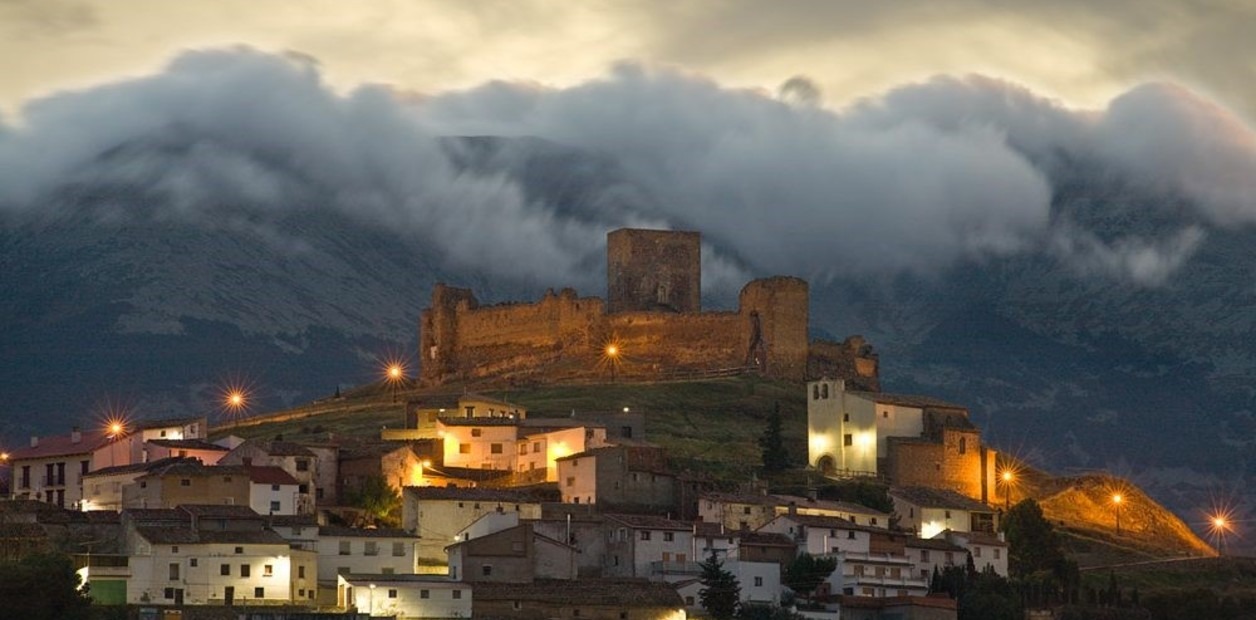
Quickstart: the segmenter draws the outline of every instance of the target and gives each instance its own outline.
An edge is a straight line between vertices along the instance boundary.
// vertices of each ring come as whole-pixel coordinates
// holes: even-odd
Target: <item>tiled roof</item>
[[[614,514],[606,514],[607,522],[616,522],[637,529],[679,530],[692,531],[695,525],[691,522],[679,521],[652,515]]]
[[[160,509],[141,508],[137,509],[127,509],[123,510],[123,515],[136,524],[180,522],[188,520],[188,515],[177,509]]]
[[[248,506],[215,504],[182,504],[175,509],[188,515],[200,518],[225,519],[260,519],[264,518]]]
[[[81,433],[79,440],[75,441],[70,433],[38,438],[38,445],[19,448],[10,451],[10,460],[15,461],[88,454],[100,447],[108,444],[112,441],[104,430],[89,430]]]
[[[970,544],[977,544],[989,546],[998,546],[1005,547],[1009,544],[1004,540],[1000,539],[998,534],[987,532],[976,531],[966,532],[957,532],[948,529],[934,536],[936,537],[943,537],[958,544],[961,539],[967,539]]]
[[[481,426],[485,427],[490,426],[518,426],[520,421],[518,419],[506,417],[445,417],[443,416],[438,418],[439,422],[446,426],[457,426],[472,427]]]
[[[777,519],[788,519],[800,525],[812,528],[850,530],[872,532],[889,532],[885,529],[873,526],[860,525],[843,518],[830,516],[791,514],[777,515]]]
[[[180,457],[167,457],[145,463],[135,463],[102,468],[90,472],[84,475],[84,478],[130,473],[144,473],[163,468],[170,465],[187,462],[190,463],[200,464],[200,459]]]
[[[605,428],[606,424],[582,419],[565,417],[553,418],[530,418],[520,420],[520,426],[535,430],[544,429],[591,428]]]
[[[315,457],[313,453],[302,445],[293,442],[281,441],[273,441],[265,442],[263,441],[252,444],[258,447],[271,456],[294,456]]]
[[[236,475],[247,476],[248,471],[246,466],[236,465],[222,465],[206,466],[197,459],[179,459],[161,467],[155,468],[137,479],[166,477],[167,476],[192,477],[225,476]]]
[[[45,529],[41,526],[35,523],[12,523],[0,522],[0,540],[25,540],[44,539],[48,537]]]
[[[236,531],[231,530],[221,531],[195,531],[188,527],[152,526],[141,526],[136,528],[136,532],[151,543],[158,544],[249,544],[288,545],[288,541],[275,532],[268,530]]]
[[[207,441],[202,439],[152,439],[145,442],[154,445],[171,449],[177,449],[228,452],[228,448]]]
[[[952,403],[928,396],[897,394],[881,392],[872,392],[847,390],[846,393],[857,396],[879,403],[910,407],[923,409],[930,408],[967,409],[965,406]]]
[[[402,529],[392,528],[356,528],[324,525],[319,527],[319,535],[333,537],[366,538],[395,538],[418,539],[419,537],[409,533]]]
[[[995,511],[985,504],[950,490],[916,486],[914,487],[893,487],[888,491],[892,498],[900,498],[923,508],[939,508],[961,510],[972,512],[991,513]]]
[[[905,546],[909,548],[959,552],[965,552],[964,548],[954,544],[944,539],[939,538],[925,539],[910,537],[905,539]]]
[[[139,420],[134,423],[139,430],[145,430],[159,428],[190,425],[190,424],[202,422],[204,416],[191,416],[189,417],[171,418],[144,420]]]
[[[269,525],[276,527],[313,527],[318,525],[318,518],[314,515],[268,515],[266,518]]]
[[[851,502],[819,499],[814,500],[806,497],[787,495],[739,494],[713,492],[700,495],[700,501],[716,501],[716,502],[787,507],[792,503],[799,508],[810,508],[844,512],[882,517],[888,517],[887,514],[865,506]]]
[[[771,532],[753,531],[745,531],[739,533],[740,546],[767,546],[794,547],[795,543],[789,536],[784,534]]]
[[[554,604],[569,607],[580,605],[616,606],[625,608],[660,607],[675,609],[683,608],[684,602],[672,584],[664,582],[652,582],[642,579],[606,579],[546,580],[538,579],[531,583],[506,583],[478,582],[474,584],[474,598],[478,601],[513,601]]]
[[[511,476],[511,471],[505,470],[441,466],[425,467],[425,473],[429,473],[434,476],[481,482]]]
[[[298,481],[290,474],[281,468],[274,466],[246,466],[249,476],[251,482],[261,484],[297,485]]]

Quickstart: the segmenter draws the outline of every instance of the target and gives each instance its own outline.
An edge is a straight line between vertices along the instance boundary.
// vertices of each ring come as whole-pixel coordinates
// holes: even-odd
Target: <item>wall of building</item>
[[[250,499],[250,481],[248,475],[241,473],[227,474],[184,476],[177,475],[148,477],[122,487],[123,508],[173,508],[183,504],[211,504],[248,506]],[[188,484],[184,486],[182,480],[187,480]]]

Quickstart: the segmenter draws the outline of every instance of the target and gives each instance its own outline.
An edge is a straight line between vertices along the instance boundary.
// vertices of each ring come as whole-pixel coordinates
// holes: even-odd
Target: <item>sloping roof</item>
[[[259,441],[251,443],[263,451],[272,456],[294,456],[315,457],[314,453],[303,446],[294,442],[282,441]]]
[[[170,449],[177,449],[228,452],[228,448],[207,441],[202,439],[150,439],[146,443]]]
[[[967,532],[959,532],[948,529],[935,535],[935,538],[943,538],[960,545],[958,541],[962,539],[967,539],[970,544],[977,544],[989,546],[997,546],[1006,547],[1010,545],[1004,540],[1000,539],[998,534],[990,532],[973,531]]]
[[[438,418],[440,423],[446,426],[464,426],[468,427],[483,426],[518,426],[520,420],[508,417],[448,417],[442,416]]]
[[[506,470],[442,466],[431,466],[424,469],[425,475],[431,475],[435,477],[441,477],[480,482],[512,476],[512,471]]]
[[[32,540],[48,538],[46,530],[41,526],[35,523],[12,523],[0,522],[0,540]]]
[[[408,450],[414,452],[412,445],[408,443],[392,442],[381,442],[367,442],[341,446],[339,459],[344,460],[349,460],[361,458],[376,459],[400,450]]]
[[[277,527],[313,527],[318,525],[318,519],[315,515],[309,514],[301,514],[297,515],[268,515],[266,518],[269,525]]]
[[[679,521],[652,515],[613,514],[604,515],[609,522],[614,522],[637,529],[647,529],[692,531],[695,525],[691,522]]]
[[[122,514],[136,524],[165,523],[188,521],[188,517],[187,513],[174,508],[166,509],[137,508],[139,509],[124,509]]]
[[[10,451],[10,460],[15,461],[87,454],[113,441],[104,430],[88,430],[80,433],[79,441],[75,441],[71,433],[42,437],[38,438],[38,445],[19,448]]]
[[[136,479],[157,478],[169,476],[190,477],[227,476],[235,475],[248,476],[248,467],[240,465],[222,465],[206,466],[197,459],[186,459],[179,459],[161,467],[154,468]]]
[[[288,546],[288,541],[275,532],[268,530],[235,531],[231,530],[219,531],[197,531],[187,527],[153,526],[138,526],[136,532],[151,543],[158,544],[263,544]]]
[[[298,485],[298,481],[290,474],[281,468],[274,466],[246,466],[248,473],[251,482],[261,484]]]
[[[775,518],[780,519],[788,519],[800,525],[811,528],[851,530],[858,531],[888,533],[887,529],[873,526],[861,525],[840,517],[813,515],[789,514],[781,514]]]
[[[263,519],[261,515],[248,506],[216,504],[182,504],[175,509],[188,515],[200,518],[225,519]]]
[[[518,503],[539,503],[543,500],[532,494],[506,489],[477,488],[439,487],[405,487],[403,491],[419,500],[455,500]]]
[[[739,533],[739,544],[742,546],[768,546],[791,547],[796,546],[795,542],[787,535],[779,533],[756,531],[745,531]]]
[[[519,421],[521,427],[526,427],[532,430],[550,430],[574,428],[605,428],[606,424],[577,418],[564,417],[552,418],[537,418],[529,417]]]
[[[960,510],[975,512],[993,513],[994,509],[978,501],[950,490],[927,487],[913,486],[915,487],[892,487],[889,491],[891,498],[900,498],[912,504],[925,508],[938,508]]]
[[[905,546],[909,548],[959,552],[965,552],[964,548],[941,538],[937,538],[925,539],[913,537],[909,537],[905,539]]]
[[[396,538],[416,539],[420,537],[398,528],[356,528],[324,525],[319,527],[319,535],[333,537],[364,538]]]
[[[188,417],[166,418],[161,419],[137,420],[135,423],[136,428],[140,430],[146,430],[158,428],[181,426],[185,426],[195,423],[200,423],[204,420],[204,416],[190,416]]]
[[[806,508],[819,509],[884,517],[889,517],[886,513],[855,503],[836,500],[814,499],[807,497],[787,495],[741,494],[713,492],[700,494],[699,501],[711,501],[727,503],[788,507],[791,503],[799,508]]]
[[[642,579],[607,579],[545,580],[539,579],[531,583],[508,583],[478,582],[474,584],[474,598],[478,601],[514,601],[555,604],[570,607],[581,605],[617,606],[628,608],[654,607],[683,608],[685,603],[671,583],[653,582]]]
[[[910,407],[923,409],[928,408],[936,408],[959,409],[967,410],[966,406],[955,404],[929,396],[917,395],[896,394],[890,393],[847,390],[846,393],[879,403]]]
[[[199,459],[188,457],[167,457],[144,463],[135,463],[102,468],[95,470],[83,475],[84,478],[131,473],[146,473],[179,463],[191,463],[200,464]]]

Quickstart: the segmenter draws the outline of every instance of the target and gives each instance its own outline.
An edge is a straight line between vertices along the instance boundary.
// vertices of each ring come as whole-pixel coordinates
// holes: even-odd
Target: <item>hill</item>
[[[798,384],[745,376],[693,381],[565,385],[502,390],[486,386],[447,386],[438,393],[458,393],[469,389],[528,407],[529,414],[539,417],[578,416],[582,412],[628,409],[645,414],[647,439],[666,448],[674,468],[709,477],[729,489],[752,478],[760,469],[760,451],[756,442],[774,408],[779,407],[783,420],[783,435],[792,461],[800,466],[806,459],[806,393]],[[1039,500],[1045,516],[1064,532],[1071,552],[1082,567],[1216,553],[1181,520],[1129,482],[1103,475],[1057,477],[1017,462],[1020,479],[1015,500],[1029,496]],[[402,425],[404,416],[402,401],[439,392],[409,389],[395,396],[386,385],[378,384],[303,407],[256,416],[219,425],[214,435],[233,434],[244,437],[321,440],[329,434],[376,438],[381,427]],[[822,486],[831,483],[815,473],[799,471],[768,482]],[[1110,498],[1118,490],[1123,495],[1121,535],[1117,535]]]

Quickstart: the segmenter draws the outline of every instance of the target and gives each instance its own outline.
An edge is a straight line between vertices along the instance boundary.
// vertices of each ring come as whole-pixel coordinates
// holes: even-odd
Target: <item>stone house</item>
[[[676,475],[667,471],[665,454],[662,448],[651,445],[618,445],[598,448],[577,453],[557,460],[558,483],[563,503],[597,505],[602,512],[622,510],[681,513],[678,503],[682,486]]]
[[[339,452],[339,487],[336,491],[340,497],[350,498],[361,489],[367,479],[378,476],[399,492],[404,486],[421,486],[425,484],[424,476],[425,466],[431,467],[434,459],[440,460],[438,441],[424,441],[400,443],[396,442],[374,443],[351,446],[343,446]]]
[[[135,482],[137,478],[175,463],[199,464],[197,460],[190,458],[168,457],[150,461],[102,468],[90,472],[82,477],[82,486],[83,498],[79,507],[85,511],[110,510],[120,512],[123,508],[123,488]]]
[[[522,522],[512,527],[457,542],[446,547],[450,578],[470,582],[494,582],[527,583],[539,579],[575,579],[577,575],[577,558],[581,551],[571,545],[536,532],[531,522]]]
[[[779,514],[794,513],[808,515],[837,517],[871,526],[884,527],[889,524],[889,515],[855,503],[787,495],[717,493],[704,493],[698,498],[699,516],[704,522],[719,523],[730,529],[756,530]]]
[[[170,457],[195,458],[207,465],[214,465],[228,452],[228,448],[197,438],[187,438],[183,439],[154,439],[144,442],[141,462],[150,462]]]
[[[174,508],[182,504],[208,504],[250,506],[252,488],[248,469],[241,466],[205,466],[198,461],[190,459],[177,459],[159,467],[150,469],[134,479],[133,483],[121,485],[123,509],[140,508]]]

